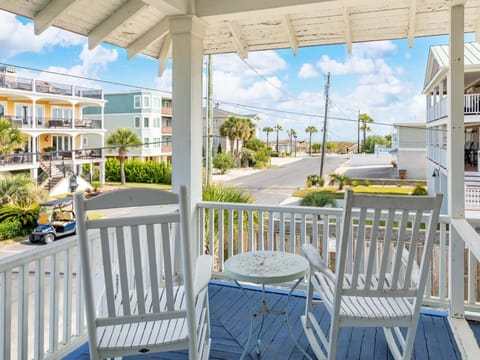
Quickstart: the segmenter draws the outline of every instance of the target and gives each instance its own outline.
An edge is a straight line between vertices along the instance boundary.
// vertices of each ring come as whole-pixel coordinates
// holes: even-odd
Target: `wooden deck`
[[[247,340],[250,323],[250,319],[246,299],[240,290],[233,283],[213,281],[209,287],[212,335],[212,345],[209,359],[238,359]],[[416,337],[413,359],[461,359],[445,314],[437,312],[424,311],[421,316],[420,322]],[[347,328],[341,331],[337,359],[393,359],[388,350],[382,330],[374,328],[359,328],[351,329]],[[289,335],[283,316],[269,314],[266,319],[262,341],[263,346],[262,359],[302,359],[306,358],[295,346]],[[288,303],[289,319],[298,343],[311,357],[313,355],[302,329],[299,319],[304,310],[305,301],[303,293],[299,291],[293,294]],[[282,290],[268,290],[267,295],[267,302],[269,307],[275,310],[281,310],[287,298],[287,292]],[[168,359],[173,360],[188,359],[187,352],[171,352],[156,355],[132,356],[127,359]],[[88,348],[86,344],[65,359],[88,359]],[[249,287],[248,293],[259,307],[261,303],[261,292],[259,288]],[[323,308],[318,307],[318,314],[322,320],[322,324],[328,324],[328,318]],[[253,348],[250,354],[250,359],[258,359]],[[258,331],[260,319],[256,317],[254,325]]]

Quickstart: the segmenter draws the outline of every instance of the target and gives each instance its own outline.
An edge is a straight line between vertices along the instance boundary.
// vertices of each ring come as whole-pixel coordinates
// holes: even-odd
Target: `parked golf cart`
[[[40,204],[39,216],[37,220],[37,226],[29,237],[30,242],[34,243],[39,242],[43,242],[47,244],[51,243],[59,237],[70,235],[76,233],[76,225],[75,216],[73,210],[73,201],[71,197],[54,200]]]

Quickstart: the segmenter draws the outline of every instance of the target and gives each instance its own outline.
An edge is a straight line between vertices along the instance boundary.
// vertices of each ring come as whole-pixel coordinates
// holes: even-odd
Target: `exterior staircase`
[[[40,185],[40,188],[49,190],[50,191],[57,185],[60,180],[64,178],[64,173],[54,164],[43,160],[39,160],[39,162],[40,166],[45,173],[49,175],[47,179],[43,181]]]

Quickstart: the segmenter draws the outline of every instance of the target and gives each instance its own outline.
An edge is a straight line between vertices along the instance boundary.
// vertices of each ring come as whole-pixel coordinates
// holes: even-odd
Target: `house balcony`
[[[166,116],[170,115],[171,117],[172,113],[172,108],[170,107],[162,107],[161,111],[162,115],[168,115]]]
[[[172,133],[172,127],[170,126],[162,126],[162,134],[167,135],[171,135]]]
[[[161,149],[162,151],[162,153],[171,153],[172,151],[172,145],[170,144],[166,145],[162,145]]]
[[[476,121],[480,120],[480,94],[464,94],[464,108],[465,122],[472,121]],[[427,109],[427,123],[435,121],[444,118],[448,116],[448,97],[444,96],[437,102],[430,105]]]
[[[102,129],[102,123],[101,119],[83,119],[59,118],[37,117],[25,116],[6,116],[7,119],[10,119],[11,123],[16,127],[24,129],[55,129],[59,128],[64,129],[74,129],[73,124],[75,122],[75,128],[82,129]],[[36,125],[34,128],[34,123],[36,120]]]
[[[318,248],[330,267],[334,269],[335,255],[335,239],[339,237],[342,210],[337,208],[322,208],[204,202],[197,204],[198,244],[200,249],[213,255],[215,280],[210,283],[210,308],[212,327],[212,353],[217,358],[238,358],[246,343],[250,323],[247,302],[241,291],[225,279],[224,270],[225,259],[235,254],[252,250],[276,250],[300,254],[300,246],[305,243],[312,243]],[[84,307],[79,269],[77,239],[72,237],[0,260],[0,334],[0,346],[4,358],[25,358],[64,357],[68,359],[88,358],[84,317]],[[455,339],[464,339],[466,331],[473,336],[472,328],[479,334],[479,324],[449,317],[444,309],[451,308],[464,313],[466,318],[480,319],[480,289],[478,285],[478,275],[480,252],[480,236],[472,229],[480,224],[441,216],[423,303],[424,307],[415,343],[414,357],[418,359],[439,358],[459,359],[464,356],[465,347],[456,345]],[[383,333],[376,328],[345,329],[340,340],[338,359],[348,357],[382,359],[390,357]],[[263,359],[299,359],[304,357],[294,346],[282,318],[268,315],[263,339],[267,347]],[[294,335],[300,346],[313,356],[298,319],[304,310],[304,285],[287,302]],[[285,289],[268,289],[267,302],[272,308],[280,310],[287,298]],[[94,256],[92,270],[94,278],[102,273],[102,258]],[[249,295],[261,301],[261,288],[248,287]],[[187,359],[185,352],[175,352],[168,358]],[[117,254],[112,253],[111,268],[116,270]],[[259,329],[260,323],[254,320],[254,329]],[[450,233],[451,228],[456,228],[455,234]],[[256,357],[252,348],[251,356]],[[99,295],[104,290],[97,289]]]
[[[23,78],[15,76],[5,76],[4,74],[0,74],[0,88],[26,91],[41,94],[45,94],[80,97],[94,99],[103,99],[103,91],[100,89],[88,88],[76,86],[69,84],[65,84],[52,82],[27,78]]]

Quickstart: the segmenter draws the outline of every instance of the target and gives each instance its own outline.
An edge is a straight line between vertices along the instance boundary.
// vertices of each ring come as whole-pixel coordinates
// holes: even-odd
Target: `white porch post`
[[[173,98],[172,109],[172,185],[173,191],[178,192],[180,184],[187,184],[190,194],[188,211],[191,219],[192,258],[196,259],[201,250],[199,247],[196,211],[196,205],[202,198],[202,77],[203,39],[205,32],[203,21],[194,16],[186,15],[184,16],[174,16],[169,19],[173,53],[172,60],[172,82],[173,86],[172,93]]]
[[[447,140],[449,172],[448,177],[448,192],[449,196],[448,213],[450,217],[463,219],[465,215],[464,203],[465,199],[464,190],[464,113],[463,109],[464,75],[464,1],[453,1],[450,9],[449,34],[449,65],[448,88],[449,100],[448,104],[449,110],[449,120],[447,126]],[[450,234],[450,276],[449,283],[450,301],[450,315],[454,317],[464,317],[464,242],[452,226]]]

